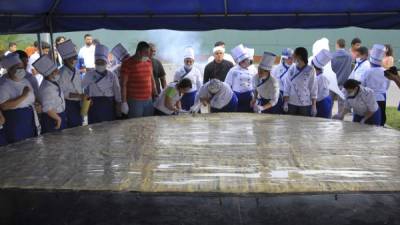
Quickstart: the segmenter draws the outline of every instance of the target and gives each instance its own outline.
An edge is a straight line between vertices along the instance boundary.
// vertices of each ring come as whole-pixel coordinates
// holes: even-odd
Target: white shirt
[[[248,69],[253,76],[257,75],[258,74],[258,70],[254,64],[251,64],[248,68]]]
[[[89,46],[90,47],[86,46],[86,45],[81,48],[78,55],[78,58],[83,58],[84,60],[84,64],[86,68],[95,68],[95,45],[93,44]]]
[[[375,112],[377,111],[379,107],[377,103],[374,95],[374,91],[371,89],[360,85],[360,87],[358,93],[353,97],[349,97],[345,89],[344,91],[346,98],[344,108],[350,111],[352,109],[355,114],[360,116],[364,116],[368,111],[371,112]]]
[[[41,103],[43,112],[48,112],[49,110],[53,110],[57,113],[61,113],[65,111],[65,104],[64,95],[60,87],[53,83],[45,79],[39,89],[39,99]]]
[[[318,89],[317,78],[316,80],[315,70],[311,66],[307,65],[301,71],[295,66],[290,67],[288,74],[285,81],[284,96],[289,96],[289,104],[299,106],[308,106],[312,105],[312,99],[317,99]]]
[[[28,62],[27,68],[26,69],[28,73],[33,74],[32,72],[32,68],[33,70],[34,68],[32,65],[34,62],[40,58],[40,56],[39,52],[36,52],[30,56]],[[41,74],[37,74],[33,76],[37,79],[39,86],[40,86],[43,80],[43,76]]]
[[[362,82],[365,77],[364,75],[367,70],[370,69],[370,65],[369,61],[365,59],[359,62],[357,62],[349,77],[349,79],[354,79],[359,81]]]
[[[224,55],[223,59],[228,61],[232,62],[233,66],[234,65],[236,64],[232,56],[228,53],[224,53]],[[208,63],[212,62],[213,60],[214,62],[214,57],[213,55],[208,58]]]
[[[70,93],[76,93],[81,94],[83,93],[82,84],[81,86],[82,80],[81,82],[80,74],[78,70],[73,71],[69,68],[66,66],[62,66],[60,70],[60,79],[58,83],[59,83],[65,97],[65,99],[77,101],[80,101],[80,98],[70,98]]]
[[[221,109],[227,105],[228,105],[232,98],[233,94],[234,94],[229,85],[223,82],[222,83],[221,90],[214,95],[211,94],[208,90],[208,86],[210,82],[205,83],[200,89],[199,93],[197,94],[197,98],[201,98],[210,99],[210,105],[212,108]]]
[[[25,79],[25,78],[18,82],[12,80],[7,78],[5,78],[0,85],[0,104],[2,104],[7,101],[11,99],[14,99],[21,96],[24,88],[26,86],[30,88],[30,91],[27,98],[24,99],[21,103],[17,105],[14,109],[24,108],[29,106],[33,106],[34,102],[35,102],[35,98],[32,86],[31,85],[27,79]]]
[[[279,83],[278,79],[271,75],[267,78],[266,82],[265,79],[261,79],[257,76],[254,77],[253,82],[255,88],[256,88],[258,95],[257,97],[260,98],[269,99],[272,106],[276,105],[279,99],[280,92],[279,91]]]
[[[271,72],[272,75],[279,80],[280,84],[280,90],[283,91],[284,91],[285,82],[286,76],[288,73],[290,66],[288,66],[282,61],[283,62],[278,65],[273,67],[272,71]]]
[[[330,95],[329,82],[328,78],[322,73],[318,75],[317,76],[318,92],[317,97],[317,101],[320,101],[324,99]]]
[[[12,52],[10,51],[9,50],[5,52],[4,55],[5,56],[6,56]]]
[[[390,80],[387,79],[384,75],[384,68],[382,67],[372,67],[366,71],[365,74],[364,79],[362,83],[363,86],[370,88],[375,92],[375,95],[376,101],[384,101],[386,100],[384,95],[386,94],[388,89],[389,89],[390,84]]]
[[[180,102],[181,96],[180,97],[179,92],[176,88],[176,82],[174,82],[169,84],[168,84],[166,88],[162,90],[161,94],[160,95],[156,100],[154,103],[154,107],[160,111],[165,113],[166,114],[170,115],[174,113],[174,111],[172,111],[165,106],[165,102],[166,94],[171,88],[174,89],[176,95],[172,96],[172,104],[175,105],[179,100]]]
[[[202,75],[199,69],[192,67],[191,71],[188,74],[186,71],[183,65],[182,67],[178,69],[175,73],[174,77],[174,81],[178,81],[184,78],[186,78],[190,79],[192,83],[192,87],[190,91],[191,92],[196,91],[200,89],[203,83],[202,79]]]
[[[253,85],[253,80],[254,76],[251,72],[250,70],[242,68],[241,66],[237,65],[230,69],[225,79],[225,83],[227,83],[231,87],[233,91],[237,92],[242,93],[254,90]]]
[[[33,88],[34,93],[36,98],[38,98],[39,94],[39,84],[36,78],[30,73],[26,72],[25,79],[27,79]]]
[[[115,74],[107,70],[107,74],[104,77],[96,71],[94,69],[93,71],[89,71],[85,76],[82,82],[82,88],[85,89],[85,93],[89,95],[91,97],[115,97],[116,102],[121,102],[121,90],[120,85],[118,79]]]

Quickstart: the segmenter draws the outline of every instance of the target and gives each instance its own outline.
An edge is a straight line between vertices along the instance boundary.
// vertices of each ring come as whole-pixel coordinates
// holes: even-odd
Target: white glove
[[[283,111],[287,113],[288,111],[288,102],[284,102],[283,109]]]
[[[265,109],[261,106],[259,105],[254,105],[254,112],[257,113],[263,113],[261,112]]]
[[[360,122],[361,124],[365,124],[366,120],[365,116]]]
[[[311,112],[311,116],[314,117],[317,115],[317,110],[316,106],[312,106]]]
[[[181,109],[179,109],[178,114],[184,114],[189,113],[189,111]]]
[[[198,104],[193,105],[190,109],[189,112],[193,114],[198,112],[200,110],[201,104],[200,103]]]
[[[121,111],[122,113],[127,115],[129,112],[129,107],[127,102],[123,102],[121,105]]]

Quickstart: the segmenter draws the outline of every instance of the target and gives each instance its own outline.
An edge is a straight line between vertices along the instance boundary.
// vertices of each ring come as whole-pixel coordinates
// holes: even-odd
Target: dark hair
[[[350,79],[346,81],[343,86],[346,89],[353,89],[360,86],[361,83],[359,81],[352,79]]]
[[[50,44],[44,41],[42,41],[41,44],[41,48],[44,49],[50,49]]]
[[[85,34],[84,37],[85,40],[87,37],[92,37],[92,35],[90,34]]]
[[[341,48],[345,48],[346,43],[344,39],[340,38],[342,39],[338,39],[336,43],[337,43],[337,45]]]
[[[318,67],[318,66],[315,65],[313,61],[311,63],[315,69],[316,70],[322,71],[323,69]]]
[[[147,42],[143,41],[140,41],[137,45],[136,52],[139,52],[144,50],[148,50],[150,47],[150,46]]]
[[[359,53],[362,55],[367,55],[368,56],[369,55],[369,51],[367,47],[363,46],[362,46],[355,51]]]
[[[356,44],[361,44],[362,43],[360,38],[356,37],[357,38],[352,39],[351,44],[352,46]]]
[[[28,56],[26,52],[21,50],[18,50],[14,52],[19,55],[19,57],[21,60],[27,58],[28,58]]]
[[[36,41],[32,44],[35,45],[33,46],[37,48],[39,44],[38,45],[38,41]]]
[[[17,45],[15,42],[10,42],[9,44],[9,48]]]
[[[101,44],[99,40],[100,39],[94,39],[93,42],[93,44],[97,45]]]
[[[384,45],[386,49],[386,56],[393,56],[393,49],[390,44],[386,44]]]
[[[177,88],[182,89],[188,88],[192,88],[192,84],[191,80],[187,78],[184,78],[177,83]]]
[[[62,38],[63,39],[65,40],[66,38],[63,36],[58,36],[55,40],[56,43],[60,42]]]
[[[214,45],[214,47],[225,45],[226,44],[222,41],[217,41]]]
[[[308,53],[306,49],[307,48],[301,47],[299,47],[295,49],[294,53],[297,57],[298,55],[302,61],[306,64],[308,64]]]

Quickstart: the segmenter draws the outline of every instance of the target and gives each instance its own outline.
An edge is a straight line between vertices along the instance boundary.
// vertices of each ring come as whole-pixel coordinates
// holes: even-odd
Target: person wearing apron
[[[275,61],[276,55],[268,52],[264,52],[262,60],[258,68],[258,74],[254,78],[254,87],[256,87],[254,95],[255,96],[252,102],[253,107],[255,112],[260,113],[268,113],[276,114],[280,113],[276,111],[275,112],[274,107],[277,103],[279,98],[279,83],[278,79],[273,76],[270,72]]]
[[[367,87],[373,90],[375,94],[375,98],[380,109],[381,115],[381,126],[384,126],[386,122],[386,98],[387,92],[390,86],[390,80],[385,77],[384,73],[385,69],[382,66],[382,61],[385,55],[385,45],[375,44],[371,50],[370,59],[371,68],[366,71],[363,79],[361,83],[365,87]]]
[[[317,110],[316,105],[318,86],[314,68],[308,64],[308,53],[306,49],[301,47],[295,49],[294,53],[293,58],[295,62],[295,66],[291,66],[286,77],[284,93],[284,111],[291,115],[310,116],[317,116]]]
[[[100,44],[96,45],[95,54],[95,70],[89,71],[85,76],[82,82],[82,86],[86,94],[90,97],[91,101],[91,105],[88,112],[88,123],[91,124],[98,123],[106,121],[111,121],[115,120],[117,115],[121,113],[121,90],[119,81],[116,75],[107,69],[108,55],[108,48],[105,46]]]
[[[330,119],[332,116],[332,99],[330,95],[329,82],[328,78],[323,73],[323,69],[329,62],[332,58],[331,53],[327,50],[323,48],[312,60],[312,64],[316,72],[317,76],[318,91],[317,98],[317,104],[316,102],[317,110],[317,117],[326,118]]]
[[[238,104],[238,100],[236,96],[228,84],[217,79],[212,79],[209,81],[200,88],[199,92],[196,96],[195,105],[191,108],[190,112],[197,112],[200,108],[201,103],[205,106],[210,105],[211,113],[228,112],[237,112]]]
[[[81,113],[81,108],[82,100],[86,97],[83,93],[83,89],[82,89],[80,73],[78,69],[76,69],[77,57],[77,53],[74,45],[71,40],[68,40],[58,45],[57,49],[63,60],[63,65],[60,69],[60,79],[58,82],[65,98],[65,104],[66,124],[67,128],[71,128],[75,127],[82,126],[83,120]]]
[[[0,109],[0,146],[3,146],[8,144],[3,127],[4,123],[5,123],[5,119]]]
[[[377,103],[375,98],[375,94],[373,90],[367,87],[362,86],[359,81],[352,79],[348,79],[344,84],[345,94],[346,98],[345,102],[344,109],[332,118],[337,119],[343,120],[345,115],[353,110],[353,122],[358,122],[362,124],[366,124],[380,126],[381,122],[381,114],[380,109]]]
[[[234,58],[237,64],[230,69],[225,79],[225,83],[226,83],[231,87],[238,99],[238,105],[237,112],[253,112],[253,109],[251,105],[251,102],[253,98],[253,80],[254,76],[248,68],[250,65],[250,57],[247,51],[244,46],[240,44],[231,51]]]
[[[192,86],[191,90],[188,92],[184,93],[180,101],[181,103],[182,109],[188,111],[193,106],[195,101],[195,97],[198,91],[202,85],[203,84],[202,77],[200,70],[195,67],[193,67],[194,61],[194,49],[189,47],[184,50],[184,66],[178,69],[175,74],[174,79],[174,81],[178,82],[183,79],[186,78],[190,79]]]
[[[283,101],[283,95],[285,84],[285,80],[289,70],[293,62],[293,49],[289,48],[285,48],[282,52],[281,59],[281,63],[272,69],[271,73],[275,78],[279,80],[280,94],[277,104],[273,107],[272,111],[277,113],[278,114],[282,114],[284,113],[283,108],[284,99]]]
[[[181,104],[181,100],[185,93],[190,92],[192,88],[192,84],[190,78],[183,78],[177,82],[173,82],[168,85],[161,93],[158,98],[154,101],[155,114],[160,116],[176,114],[183,110],[188,111],[182,108]]]
[[[4,57],[2,61],[2,65],[9,73],[5,75],[5,79],[0,86],[0,109],[1,109],[5,120],[2,131],[7,143],[11,144],[22,140],[36,136],[38,131],[37,126],[37,116],[35,117],[36,113],[34,110],[35,96],[31,85],[28,80],[24,78],[26,73],[22,62],[17,54],[12,53]]]
[[[44,79],[39,89],[39,100],[42,106],[41,122],[42,134],[51,132],[60,131],[67,128],[67,119],[65,111],[66,106],[63,92],[58,82],[60,78],[59,70],[56,63],[47,56],[45,54],[33,63],[33,67],[43,75]]]

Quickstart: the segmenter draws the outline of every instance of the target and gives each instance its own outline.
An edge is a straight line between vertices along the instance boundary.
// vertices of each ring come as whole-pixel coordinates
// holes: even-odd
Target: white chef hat
[[[294,50],[290,48],[286,48],[282,50],[282,54],[281,58],[286,59],[291,58],[294,52]]]
[[[107,47],[101,44],[97,44],[95,47],[95,60],[100,59],[105,61],[108,62],[108,55],[109,51]]]
[[[225,53],[225,48],[221,46],[217,46],[213,48],[213,53],[216,53],[218,51],[222,51],[220,52]]]
[[[188,47],[184,49],[184,59],[189,58],[194,60],[195,58],[194,49],[190,47]]]
[[[111,53],[117,60],[121,62],[126,56],[129,56],[129,53],[128,52],[121,43],[118,43],[111,51]]]
[[[255,49],[253,48],[248,48],[246,47],[247,54],[248,54],[250,59],[253,60],[254,58],[255,53]]]
[[[322,69],[323,69],[324,66],[327,65],[332,58],[332,54],[327,50],[326,49],[322,49],[318,54],[313,57],[312,62],[317,68]]]
[[[77,55],[77,52],[75,47],[76,47],[71,40],[68,40],[62,43],[57,46],[57,50],[60,54],[62,58],[63,59],[67,59],[78,56]]]
[[[248,54],[248,53],[243,45],[244,44],[239,44],[239,45],[232,49],[231,52],[234,59],[236,63],[239,63],[246,59],[248,59],[250,58]]]
[[[45,77],[46,77],[52,74],[57,68],[57,66],[53,60],[47,55],[44,55],[39,58],[39,59],[35,61],[32,65],[37,71]]]
[[[380,44],[374,44],[371,51],[370,56],[370,62],[374,64],[381,65],[383,59],[385,55],[385,46]]]
[[[0,63],[1,65],[1,67],[6,68],[4,69],[8,70],[12,67],[18,64],[22,63],[22,61],[20,59],[18,54],[14,53],[10,53],[2,59]]]
[[[264,52],[262,59],[259,65],[260,68],[268,71],[272,70],[272,68],[274,64],[276,56],[275,54],[268,52]]]
[[[215,94],[220,91],[220,90],[222,86],[222,82],[220,80],[216,79],[211,79],[209,84],[208,86],[208,90],[211,94]]]

